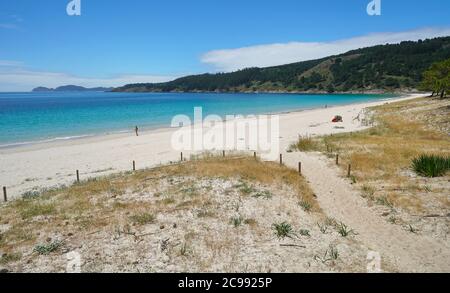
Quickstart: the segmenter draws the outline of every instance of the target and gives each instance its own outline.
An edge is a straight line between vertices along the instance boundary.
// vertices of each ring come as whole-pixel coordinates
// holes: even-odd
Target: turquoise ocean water
[[[225,115],[244,115],[282,112],[347,104],[393,98],[391,95],[337,95],[275,94],[223,94],[177,93],[115,93],[93,92],[51,92],[47,93],[0,93],[0,147],[8,147],[36,142],[70,139],[79,137],[132,131],[136,124],[142,129],[169,127],[173,116],[183,114],[193,117],[193,108],[199,106],[203,107],[203,115],[216,114],[225,118]]]

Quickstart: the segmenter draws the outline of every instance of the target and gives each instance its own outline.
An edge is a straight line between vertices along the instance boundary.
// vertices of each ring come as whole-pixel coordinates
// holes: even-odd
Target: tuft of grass
[[[329,255],[331,260],[333,260],[333,261],[338,259],[339,255],[338,249],[336,247],[332,246],[330,246],[328,255]]]
[[[255,198],[259,198],[268,199],[272,198],[273,196],[271,192],[267,190],[262,191],[258,191],[255,187],[245,182],[239,182],[241,183],[235,185],[234,187],[239,189],[240,193],[244,195],[250,195]]]
[[[33,199],[38,197],[42,194],[40,192],[36,191],[27,191],[22,194],[22,198],[25,199]]]
[[[9,254],[5,254],[0,257],[0,265],[5,265],[12,262],[16,262],[20,260],[22,258],[22,254],[20,253],[11,253]]]
[[[261,192],[257,192],[252,196],[256,198],[271,199],[273,195],[272,194],[270,191],[266,190]]]
[[[304,211],[308,212],[311,211],[312,207],[312,204],[307,201],[303,200],[299,202],[299,206],[301,206],[302,207]]]
[[[374,199],[375,188],[369,185],[365,184],[364,184],[361,189],[362,191],[362,197],[365,198],[372,200]]]
[[[417,234],[418,230],[415,228],[410,224],[408,224],[408,228],[407,226],[409,232],[414,233],[412,234]]]
[[[245,182],[241,182],[241,183],[234,186],[237,188],[239,188],[239,190],[242,194],[247,195],[249,195],[253,193],[257,192],[257,191],[253,186],[249,185]]]
[[[194,186],[190,186],[188,187],[181,190],[181,191],[185,196],[192,197],[196,196],[200,193],[198,193],[198,189]]]
[[[248,225],[252,226],[257,224],[257,221],[254,219],[245,219],[244,222],[247,226]]]
[[[141,213],[130,216],[130,220],[134,223],[141,225],[145,225],[147,224],[154,223],[154,222],[156,218],[153,214],[147,213],[143,212],[145,213]]]
[[[328,225],[324,224],[317,223],[317,227],[318,226],[320,231],[322,232],[320,233],[327,234],[328,230]]]
[[[58,193],[67,188],[67,186],[63,184],[60,184],[60,185],[52,187],[47,188],[43,188],[37,189],[35,188],[32,190],[22,193],[21,197],[25,200],[33,200],[43,198],[47,198],[52,195],[54,195]],[[48,177],[47,180],[49,180]]]
[[[354,230],[349,228],[348,226],[341,222],[342,223],[337,224],[337,231],[342,237],[346,237],[352,234],[355,234]]]
[[[35,252],[41,255],[47,255],[59,249],[63,244],[63,242],[61,241],[54,241],[49,244],[40,244],[35,246],[34,251]]]
[[[230,221],[233,226],[237,228],[237,227],[241,226],[244,221],[244,220],[240,215],[239,217],[235,217],[231,218],[231,220]]]
[[[272,225],[272,226],[276,235],[278,239],[283,239],[287,237],[290,238],[292,238],[293,233],[293,229],[291,225],[286,222],[283,222],[278,224],[276,223]]]
[[[377,204],[386,206],[390,208],[394,207],[393,206],[393,203],[385,196],[381,196],[376,199]]]
[[[423,154],[417,157],[412,160],[412,168],[418,175],[431,178],[444,176],[450,169],[450,156],[444,156],[425,154]]]
[[[288,151],[291,152],[296,150],[298,151],[302,151],[306,152],[309,151],[313,151],[317,149],[318,145],[316,141],[314,141],[312,137],[308,136],[299,136],[298,140],[294,143],[289,146]]]
[[[428,185],[424,185],[423,190],[428,193],[431,192],[432,192],[432,188]]]
[[[21,204],[17,204],[21,207],[20,214],[23,219],[27,219],[32,218],[38,216],[42,216],[54,214],[56,212],[56,208],[54,204],[52,203],[42,203],[35,201],[24,200]]]
[[[164,198],[161,202],[165,205],[170,205],[175,203],[176,202],[174,198],[170,197],[166,197],[168,198]]]
[[[180,255],[183,256],[187,256],[189,253],[189,248],[186,242],[184,243],[183,244],[180,249]]]
[[[330,217],[327,217],[325,220],[325,225],[330,226],[337,226],[337,222],[334,218]]]
[[[335,247],[330,245],[329,249],[326,250],[323,256],[321,256],[315,255],[313,259],[318,260],[322,262],[322,263],[326,263],[330,261],[334,261],[338,259],[339,255],[338,249]]]
[[[390,216],[388,220],[391,224],[396,224],[398,221],[398,219],[394,216]]]
[[[301,236],[305,236],[310,237],[311,235],[310,236],[310,231],[306,229],[301,229],[299,232],[299,233]]]

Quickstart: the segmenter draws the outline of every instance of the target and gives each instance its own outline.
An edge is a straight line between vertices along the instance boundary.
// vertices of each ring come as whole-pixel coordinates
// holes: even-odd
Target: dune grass
[[[424,154],[412,160],[412,169],[418,174],[422,176],[429,177],[437,177],[444,176],[450,169],[450,156],[446,156],[430,155]]]
[[[174,165],[163,166],[151,169],[123,173],[92,179],[67,187],[44,191],[32,197],[25,197],[0,206],[0,224],[7,224],[10,228],[0,234],[0,251],[14,256],[23,247],[27,247],[39,254],[52,253],[54,247],[46,247],[44,235],[54,230],[62,231],[66,229],[84,234],[103,229],[125,231],[128,226],[143,226],[157,223],[157,215],[179,210],[192,210],[200,217],[213,217],[214,213],[206,196],[208,190],[207,186],[201,191],[196,188],[192,180],[198,179],[207,180],[215,178],[245,182],[246,186],[261,184],[267,186],[289,186],[298,196],[298,200],[308,203],[312,211],[320,212],[320,208],[306,182],[296,171],[275,163],[263,162],[250,157],[219,157],[205,156],[196,160]],[[252,189],[250,193],[241,192],[241,196],[263,200],[271,199],[272,194],[268,191]],[[152,201],[144,201],[139,199],[140,194],[152,194]],[[169,182],[167,191],[159,191],[160,183],[165,180]],[[176,178],[183,178],[187,179],[176,182]],[[127,200],[130,196],[134,199]]]
[[[339,134],[320,138],[316,145],[316,150],[324,152],[331,149],[340,156],[340,166],[345,172],[349,163],[352,165],[352,174],[354,181],[362,186],[362,195],[377,202],[388,202],[395,206],[399,206],[418,211],[422,210],[422,203],[419,196],[424,191],[410,174],[414,173],[411,167],[412,161],[425,153],[431,155],[432,167],[430,163],[430,159],[420,160],[416,164],[419,169],[433,169],[429,171],[419,171],[419,174],[428,176],[437,174],[444,175],[445,159],[436,159],[441,157],[447,159],[450,155],[450,137],[443,129],[448,129],[449,122],[449,101],[437,101],[423,98],[382,105],[371,109],[376,124],[372,128],[359,132]]]
[[[289,146],[288,150],[291,151],[301,151],[306,152],[316,150],[318,146],[316,140],[309,136],[299,136],[298,140],[294,143]]]
[[[145,213],[140,213],[130,216],[130,220],[134,223],[136,223],[140,225],[144,225],[149,223],[153,223],[155,220],[155,216],[152,214],[147,213],[143,212]]]

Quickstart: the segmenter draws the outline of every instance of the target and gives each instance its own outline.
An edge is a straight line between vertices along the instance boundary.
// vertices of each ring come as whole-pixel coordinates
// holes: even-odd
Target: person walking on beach
[[[137,125],[136,127],[135,125],[135,130],[136,136],[139,136],[138,131],[139,130]]]

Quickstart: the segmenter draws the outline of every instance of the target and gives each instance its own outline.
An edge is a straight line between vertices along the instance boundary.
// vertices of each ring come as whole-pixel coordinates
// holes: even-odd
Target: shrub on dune
[[[450,156],[429,155],[423,154],[418,157],[413,159],[412,163],[412,167],[415,172],[419,175],[427,177],[437,177],[444,176],[450,169]]]

